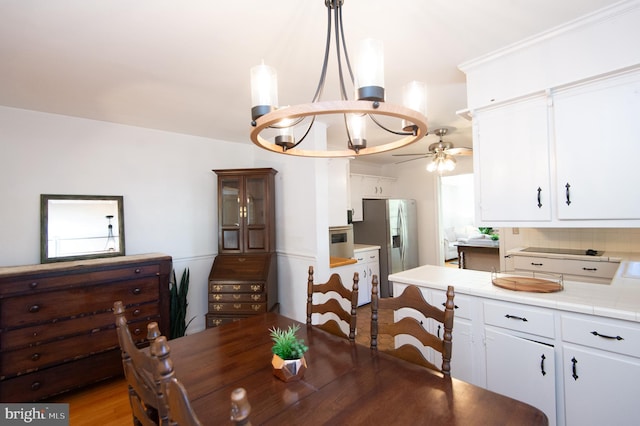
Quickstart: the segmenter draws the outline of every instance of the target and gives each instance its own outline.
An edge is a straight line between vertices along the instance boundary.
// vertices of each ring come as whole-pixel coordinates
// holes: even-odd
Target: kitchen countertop
[[[354,253],[371,250],[375,250],[375,249],[379,250],[382,248],[378,245],[364,244],[354,244]]]
[[[540,252],[525,252],[523,247],[508,250],[506,254],[513,256],[522,256],[539,257],[563,259],[570,259],[594,261],[617,262],[622,262],[627,260],[640,261],[640,253],[631,253],[617,252],[603,251],[601,256],[578,255],[572,254],[563,254]]]
[[[624,260],[610,284],[597,284],[564,280],[564,289],[554,293],[537,293],[508,290],[492,285],[490,272],[452,268],[441,266],[427,265],[390,275],[388,281],[417,285],[446,290],[447,285],[453,285],[457,293],[530,305],[619,319],[640,322],[640,261]]]
[[[357,260],[353,258],[347,258],[335,257],[331,256],[330,259],[330,268],[338,267],[357,263]]]

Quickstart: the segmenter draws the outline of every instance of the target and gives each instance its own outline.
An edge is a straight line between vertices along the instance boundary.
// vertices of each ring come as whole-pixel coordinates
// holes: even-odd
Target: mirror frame
[[[41,263],[46,263],[99,258],[125,256],[124,208],[123,205],[123,196],[78,195],[45,194],[41,194],[40,199],[40,215]],[[111,200],[117,202],[117,218],[119,247],[114,251],[99,251],[76,255],[53,257],[49,257],[48,245],[49,237],[48,233],[49,229],[49,202],[52,200],[84,200],[88,201],[93,200]]]

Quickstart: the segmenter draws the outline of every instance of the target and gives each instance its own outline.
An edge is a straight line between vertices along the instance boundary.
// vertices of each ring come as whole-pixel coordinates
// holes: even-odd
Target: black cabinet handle
[[[40,354],[38,353],[33,353],[35,354],[32,354],[31,359],[33,362],[34,360],[34,362],[39,360],[40,358]]]
[[[574,356],[571,360],[572,364],[572,378],[573,376],[574,380],[577,380],[579,376],[577,374],[577,370],[576,365],[578,361],[577,361]]]
[[[34,391],[36,391],[40,389],[42,385],[41,382],[40,382],[37,381],[32,383],[31,388]]]
[[[525,317],[513,316],[515,315],[506,314],[505,317],[511,319],[517,319],[523,321],[523,322],[527,322],[528,321]]]
[[[34,289],[38,286],[38,282],[31,282],[29,285],[29,287],[32,289]]]
[[[437,336],[440,340],[440,335],[441,325],[438,325],[437,332]]]
[[[32,313],[36,313],[40,311],[40,306],[38,305],[33,305],[29,307],[29,312]]]
[[[544,368],[544,362],[546,358],[544,354],[542,354],[541,357],[541,362],[540,366],[541,370],[541,373],[544,377],[546,374],[546,372]]]
[[[538,208],[540,208],[542,207],[541,200],[541,191],[542,191],[540,187],[538,187],[537,192],[537,204]]]
[[[596,331],[592,331],[591,334],[593,334],[595,336],[601,337],[607,339],[616,340],[620,341],[621,340],[625,340],[620,336],[610,336],[601,334]]]
[[[582,269],[585,271],[597,271],[597,268],[589,268],[583,267]]]
[[[531,265],[534,266],[543,266],[543,263],[537,263],[531,262]]]
[[[134,295],[138,295],[141,294],[142,290],[139,288],[134,288],[132,291],[132,292]]]
[[[454,304],[454,309],[458,309],[459,308],[458,306]],[[445,306],[446,308],[446,302],[444,302],[443,301],[442,306]]]
[[[571,204],[570,195],[570,187],[571,187],[569,183],[567,182],[565,186],[566,190],[566,204],[569,205]]]

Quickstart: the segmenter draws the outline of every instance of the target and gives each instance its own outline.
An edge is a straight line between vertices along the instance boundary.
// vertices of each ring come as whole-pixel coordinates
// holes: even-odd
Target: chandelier
[[[272,67],[262,64],[251,68],[252,117],[250,139],[259,147],[278,153],[310,157],[350,157],[385,152],[406,146],[419,140],[427,134],[426,103],[426,87],[424,83],[412,81],[403,88],[403,106],[385,102],[383,49],[381,42],[369,39],[362,41],[353,72],[345,43],[342,19],[342,6],[345,0],[324,0],[327,11],[327,32],[323,64],[319,81],[311,103],[288,106],[278,106],[276,71]],[[342,115],[346,137],[346,148],[334,150],[328,148],[323,150],[305,149],[299,147],[309,133],[317,117],[323,115]],[[341,100],[321,101],[326,76],[332,36],[332,16]],[[391,135],[393,140],[367,144],[367,122],[385,131],[385,135]],[[349,100],[345,83],[344,69],[348,70],[348,80],[352,86],[355,100]],[[270,132],[275,134],[272,141],[265,135]],[[389,120],[396,123],[396,130],[392,129]]]

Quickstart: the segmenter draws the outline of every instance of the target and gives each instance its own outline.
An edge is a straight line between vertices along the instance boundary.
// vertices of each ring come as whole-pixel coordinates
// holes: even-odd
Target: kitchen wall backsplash
[[[512,228],[501,228],[501,238],[505,244],[505,249],[520,247],[537,247],[560,248],[591,249],[613,252],[635,253],[640,252],[640,228]],[[513,234],[515,229],[518,234]]]

